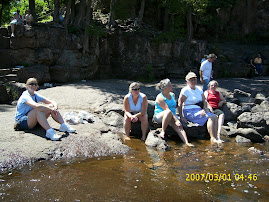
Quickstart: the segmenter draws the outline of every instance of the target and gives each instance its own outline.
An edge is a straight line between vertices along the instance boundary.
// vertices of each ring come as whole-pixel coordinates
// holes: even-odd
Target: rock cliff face
[[[250,58],[254,58],[260,51],[264,59],[263,70],[264,75],[268,75],[268,69],[269,47],[262,45],[245,45],[233,43],[211,44],[204,41],[193,40],[190,49],[188,53],[184,67],[179,65],[181,61],[180,54],[183,50],[184,45],[184,41],[176,41],[169,43],[155,43],[153,33],[150,34],[145,31],[128,29],[120,27],[103,37],[91,36],[89,42],[89,50],[85,53],[83,50],[83,37],[79,34],[67,34],[65,30],[61,25],[52,23],[46,24],[39,24],[32,27],[26,26],[16,26],[15,38],[10,38],[7,30],[3,28],[0,29],[0,57],[1,61],[0,68],[0,77],[2,81],[8,81],[12,80],[21,82],[25,82],[26,78],[35,77],[42,83],[50,82],[63,83],[85,79],[90,79],[95,78],[99,79],[116,78],[121,78],[137,80],[150,80],[164,78],[184,78],[187,72],[191,70],[198,73],[200,65],[200,61],[203,55],[213,52],[219,56],[213,66],[214,72],[214,78],[227,77],[244,77],[251,76],[251,69],[247,64]],[[17,65],[19,68],[14,69]]]
[[[81,35],[67,34],[61,26],[53,24],[43,24],[32,27],[24,26],[16,26],[15,38],[10,38],[10,44],[7,43],[1,47],[1,57],[2,61],[1,68],[9,68],[23,65],[25,69],[29,68],[30,66],[43,65],[47,66],[49,70],[46,79],[42,79],[42,82],[65,82],[83,79],[96,78],[109,78],[113,77],[124,78],[136,78],[147,79],[147,77],[153,76],[157,78],[165,76],[184,77],[185,73],[194,67],[189,66],[186,68],[179,67],[179,56],[184,43],[179,41],[172,43],[167,43],[157,44],[153,43],[153,37],[149,37],[143,34],[131,33],[119,29],[104,38],[95,37],[91,37],[88,52],[84,54],[82,50],[83,45]],[[190,51],[192,58],[189,62],[190,66],[195,60],[198,63],[202,55],[206,53],[206,41],[193,41],[192,47]],[[9,39],[6,32],[6,36],[1,36],[2,41]],[[31,74],[26,75],[27,70],[24,70],[24,76],[35,76]],[[19,78],[18,81],[23,80],[26,78]]]

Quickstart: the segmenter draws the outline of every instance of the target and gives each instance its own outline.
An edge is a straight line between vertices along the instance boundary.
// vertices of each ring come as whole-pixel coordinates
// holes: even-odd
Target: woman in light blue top
[[[61,124],[59,130],[63,132],[75,132],[75,129],[74,129],[66,123],[64,121],[59,111],[58,112],[58,107],[57,103],[42,96],[35,92],[37,90],[38,86],[37,80],[34,78],[29,78],[26,83],[26,91],[23,92],[18,101],[16,110],[15,121],[16,123],[14,129],[17,130],[28,130],[34,128],[38,122],[46,131],[46,137],[52,140],[58,140],[62,137],[57,134],[55,130],[51,128],[47,120],[50,115],[57,123]]]
[[[177,104],[175,100],[175,96],[172,92],[172,88],[171,83],[169,79],[163,79],[165,80],[161,80],[159,84],[157,84],[156,89],[162,91],[162,92],[157,95],[155,103],[155,109],[154,113],[153,120],[158,123],[162,123],[162,132],[160,133],[160,137],[163,138],[165,137],[165,131],[168,125],[169,125],[174,129],[185,144],[189,146],[193,146],[192,144],[188,143],[188,140],[186,134],[180,121],[177,115],[176,114],[176,110]]]
[[[147,131],[148,133],[148,124],[147,107],[148,103],[147,96],[144,94],[140,92],[140,87],[139,83],[135,82],[134,82],[130,84],[129,88],[129,92],[124,98],[124,109],[125,113],[124,118],[124,129],[126,137],[126,140],[130,140],[130,137],[131,123],[135,123],[139,120],[141,123],[142,136],[141,140],[145,142]]]

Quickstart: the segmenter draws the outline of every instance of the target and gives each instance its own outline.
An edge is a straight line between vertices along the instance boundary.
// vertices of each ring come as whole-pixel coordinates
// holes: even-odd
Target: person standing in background
[[[201,82],[203,85],[203,91],[207,90],[208,89],[208,85],[212,76],[213,76],[212,65],[213,61],[214,63],[217,57],[214,53],[211,54],[209,54],[208,59],[203,62],[202,63],[200,69],[200,78]]]
[[[263,63],[261,56],[261,54],[258,54],[256,58],[254,59],[254,63],[256,67],[256,69],[258,73],[259,76],[263,75],[262,74],[262,61]]]

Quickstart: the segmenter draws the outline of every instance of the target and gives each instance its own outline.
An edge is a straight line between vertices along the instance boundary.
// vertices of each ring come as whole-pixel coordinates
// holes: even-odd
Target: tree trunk
[[[2,16],[3,12],[4,4],[5,3],[1,2],[2,4],[0,12],[0,26],[2,23]]]
[[[168,3],[166,7],[165,6],[164,15],[164,19],[163,24],[164,22],[163,27],[163,31],[168,31],[168,27],[169,17],[169,10]]]
[[[29,8],[34,20],[34,22],[37,22],[37,18],[35,8],[35,0],[29,0]]]
[[[192,16],[192,7],[189,5],[187,5],[187,36],[184,44],[183,49],[180,54],[181,61],[180,62],[180,66],[182,67],[186,66],[185,61],[186,63],[186,57],[188,56],[192,39],[193,35],[193,31]]]
[[[115,8],[116,0],[111,0],[110,5],[110,12],[108,24],[109,27],[114,26],[116,25],[115,18]]]
[[[138,18],[138,22],[139,24],[143,22],[143,18],[145,6],[145,0],[142,0],[141,3],[141,5]]]
[[[58,0],[54,0],[54,10],[53,21],[55,22],[59,22],[59,17],[60,5],[60,1]]]
[[[68,0],[66,7],[66,11],[64,21],[65,28],[67,28],[67,27],[69,23],[70,14],[71,10],[71,4],[72,0]]]
[[[78,14],[75,18],[74,23],[74,25],[78,27],[83,28],[83,26],[81,26],[81,21],[82,23],[83,16],[85,16],[85,10],[86,4],[86,0],[81,0],[79,5],[79,9]]]
[[[71,7],[70,20],[70,24],[73,24],[75,19],[76,13],[76,5],[74,0],[71,0]]]
[[[85,54],[89,52],[89,37],[90,37],[88,33],[86,31],[87,29],[86,28],[88,27],[92,20],[92,15],[91,0],[88,0],[86,4],[86,19],[84,20],[85,22],[85,28],[84,37],[83,50],[83,54]]]

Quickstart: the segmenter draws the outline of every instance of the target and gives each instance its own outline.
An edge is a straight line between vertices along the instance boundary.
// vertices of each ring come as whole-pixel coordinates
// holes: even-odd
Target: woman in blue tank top
[[[125,135],[128,136],[124,139],[129,140],[130,140],[130,137],[131,123],[136,123],[134,122],[140,121],[141,123],[142,136],[141,141],[145,141],[148,130],[148,124],[147,107],[148,103],[147,96],[144,94],[140,92],[140,87],[139,83],[135,82],[134,82],[130,84],[129,88],[129,92],[124,98],[124,113],[125,111],[124,120],[124,127]]]
[[[176,114],[176,106],[177,106],[174,93],[172,93],[172,88],[171,83],[169,79],[163,79],[165,80],[161,80],[159,84],[157,84],[156,89],[161,91],[162,92],[158,94],[156,98],[155,105],[153,120],[158,123],[162,123],[162,132],[160,133],[160,137],[163,138],[165,137],[165,131],[168,125],[169,125],[174,129],[185,144],[189,146],[193,146],[193,145],[189,143],[186,134],[180,121],[177,115]]]

